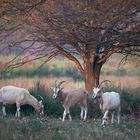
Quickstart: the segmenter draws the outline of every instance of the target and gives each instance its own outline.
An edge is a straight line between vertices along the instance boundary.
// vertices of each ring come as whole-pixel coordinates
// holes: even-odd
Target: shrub
[[[73,67],[67,66],[67,67],[63,69],[64,68],[59,68],[59,67],[57,68],[53,67],[53,69],[51,68],[47,65],[48,66],[38,68],[34,67],[26,69],[19,68],[15,69],[11,70],[13,71],[7,72],[1,72],[0,75],[1,80],[2,78],[6,79],[7,78],[22,77],[32,77],[36,76],[41,77],[51,76],[58,77],[70,77],[74,79],[75,80],[83,80],[83,78],[75,67]]]
[[[137,112],[139,116],[140,114],[140,91],[139,93],[140,89],[139,88],[137,89],[132,89],[134,90],[130,89],[126,89],[122,91],[121,96],[121,100],[122,100],[121,102],[122,114],[126,114],[126,115],[128,114],[135,115],[136,111]]]

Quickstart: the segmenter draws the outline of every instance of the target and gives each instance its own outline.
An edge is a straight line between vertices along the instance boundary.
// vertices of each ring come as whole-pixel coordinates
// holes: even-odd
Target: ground
[[[94,120],[96,119],[89,119],[85,122],[81,121],[77,118],[73,119],[71,122],[67,120],[63,123],[60,119],[47,117],[29,116],[23,117],[19,119],[18,119],[13,116],[8,116],[8,117],[0,119],[0,140],[134,140],[132,139],[138,140],[140,136],[140,123],[133,122],[130,120],[122,120],[121,124],[116,124],[116,123],[112,125],[111,124],[105,127],[103,127],[99,124],[101,124],[101,120],[100,119]]]

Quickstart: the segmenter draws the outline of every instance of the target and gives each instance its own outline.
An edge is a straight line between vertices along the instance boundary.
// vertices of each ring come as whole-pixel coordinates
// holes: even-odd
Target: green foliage
[[[34,65],[32,64],[26,64],[26,66],[19,67],[10,71],[11,72],[2,73],[0,76],[2,78],[6,78],[23,77],[21,76],[26,77],[24,76],[29,77],[35,77],[33,76],[44,77],[50,76],[59,77],[70,77],[74,79],[75,80],[83,80],[83,78],[78,71],[76,67],[75,68],[73,64],[72,66],[70,62],[69,64],[66,60],[60,60],[52,61],[52,63],[49,63],[41,67],[39,67],[42,62],[40,61],[42,60],[38,60]]]
[[[90,96],[88,99],[88,117],[91,118],[99,118],[100,117],[101,119],[102,112],[101,112],[97,101],[93,100]]]
[[[122,110],[121,108],[122,111],[122,114],[135,114],[136,112],[140,114],[140,91],[139,93],[140,89],[140,88],[136,88],[138,89],[133,90],[135,89],[131,90],[133,89],[126,89],[122,91],[121,96],[121,100],[122,106],[121,104],[122,108],[121,106]]]
[[[41,76],[39,77],[44,76],[48,76],[49,72],[47,65],[46,67],[42,67],[38,69],[36,68],[23,69],[17,68],[19,69],[15,69],[10,72],[9,73],[10,77],[12,78],[13,77],[24,76],[28,77]]]
[[[128,69],[128,74],[131,75],[138,75],[139,77],[140,73],[140,66],[138,67],[134,67],[130,69]]]
[[[51,96],[51,92],[50,89],[45,89],[45,85],[43,85],[38,81],[35,85],[35,86],[34,88],[30,90],[30,93],[37,98],[38,98],[38,95],[41,95],[42,96],[44,100],[43,102],[45,107],[44,106],[45,114],[48,116],[52,116],[56,117],[57,116],[61,116],[63,111],[62,104],[61,106],[60,102],[56,102]]]

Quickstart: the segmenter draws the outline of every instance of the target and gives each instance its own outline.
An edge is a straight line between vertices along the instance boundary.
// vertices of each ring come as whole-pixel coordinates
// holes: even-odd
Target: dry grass
[[[103,80],[107,79],[111,81],[112,81],[113,85],[117,86],[121,86],[121,88],[125,88],[123,87],[129,88],[127,87],[134,89],[132,88],[136,88],[140,87],[140,76],[130,76],[126,75],[122,76],[107,75],[103,76],[102,74],[101,79],[102,80]]]
[[[72,78],[62,77],[64,78],[52,78],[54,77],[46,78],[40,78],[36,77],[32,78],[24,77],[20,77],[18,78],[9,79],[3,80],[5,79],[1,80],[0,81],[0,87],[7,85],[12,85],[21,87],[29,89],[35,86],[37,82],[40,82],[40,84],[45,86],[46,90],[47,89],[55,85],[54,84],[54,83],[56,79],[58,80],[56,81],[61,81],[63,80],[67,82],[65,83],[64,84],[65,88],[69,90],[70,89],[77,89],[83,87],[84,87],[84,82],[75,82]]]
[[[83,87],[84,87],[84,83],[83,81],[79,81],[75,82],[72,78],[65,77],[59,78],[50,77],[46,78],[47,77],[43,78],[40,78],[36,77],[32,78],[24,77],[19,77],[17,78],[3,80],[5,79],[1,80],[0,81],[0,87],[7,85],[13,85],[26,88],[28,89],[33,87],[35,86],[37,82],[39,82],[43,85],[44,85],[46,89],[48,89],[53,86],[56,79],[59,81],[63,80],[67,82],[64,85],[65,89],[77,89]],[[140,87],[140,77],[136,76],[121,76],[119,77],[111,75],[113,76],[103,76],[102,74],[101,79],[101,81],[106,79],[110,79],[108,80],[112,81],[113,85],[117,86],[121,86],[122,88],[124,87],[135,88]]]

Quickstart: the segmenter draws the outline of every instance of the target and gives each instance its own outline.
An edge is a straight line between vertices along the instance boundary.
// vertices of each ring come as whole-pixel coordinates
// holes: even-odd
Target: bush
[[[91,98],[89,96],[88,101],[88,117],[91,118],[97,118],[101,117],[102,113],[100,110],[99,106],[97,101],[95,101]]]
[[[51,76],[58,77],[70,77],[74,79],[75,80],[83,80],[83,78],[75,67],[67,66],[67,67],[63,69],[64,68],[59,68],[55,67],[52,69],[47,65],[48,66],[37,68],[32,67],[34,68],[23,69],[21,68],[13,69],[12,71],[8,72],[1,72],[0,75],[1,80],[2,78],[6,79],[7,78],[22,77],[32,77],[36,76],[41,77]]]
[[[57,102],[51,97],[51,93],[50,89],[45,89],[45,85],[42,85],[39,80],[35,85],[34,88],[30,89],[30,93],[39,100],[39,95],[40,95],[42,96],[44,100],[43,99],[44,109],[45,115],[48,116],[58,117],[58,116],[60,117],[61,116],[63,112],[63,108],[61,104],[59,103],[61,102]],[[30,109],[30,114],[31,113],[35,112],[33,111],[31,111]],[[28,111],[29,112],[28,110],[25,111]]]
[[[134,90],[127,89],[123,90],[121,94],[121,101],[122,99],[121,104],[121,106],[122,114],[126,114],[124,115],[131,114],[131,115],[134,114],[135,116],[136,111],[139,115],[140,113],[140,91],[139,93],[140,89],[139,88]]]

